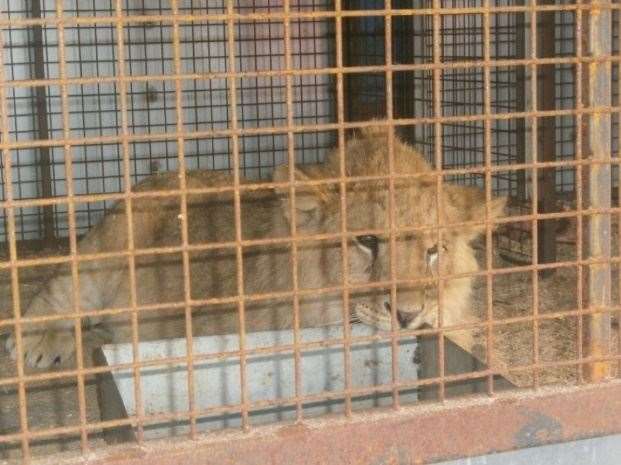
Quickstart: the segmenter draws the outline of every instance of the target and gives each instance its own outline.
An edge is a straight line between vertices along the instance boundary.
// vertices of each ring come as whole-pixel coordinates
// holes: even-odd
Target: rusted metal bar
[[[14,321],[16,352],[18,360],[16,365],[18,401],[19,405],[19,423],[21,432],[26,434],[29,430],[29,425],[27,407],[26,386],[23,380],[25,375],[23,359],[24,353],[21,330],[22,326],[20,321],[22,310],[19,282],[19,276],[18,269],[15,265],[17,258],[15,209],[9,206],[5,211],[8,240],[8,245],[12,299],[12,310]],[[14,198],[12,158],[9,150],[5,148],[2,151],[2,174],[4,201],[10,205]],[[8,101],[5,89],[3,87],[0,91],[0,128],[2,136],[2,141],[6,141],[10,138],[9,113]],[[0,82],[5,82],[6,78],[4,65],[5,59],[4,53],[5,49],[4,34],[0,34],[0,74]],[[21,440],[21,452],[24,463],[30,459],[31,451],[28,439],[24,436]]]
[[[325,465],[358,464],[421,464],[477,455],[621,432],[621,381],[614,382],[583,387],[543,388],[536,393],[502,392],[493,401],[486,396],[457,400],[448,400],[443,404],[427,404],[414,407],[403,407],[398,411],[383,409],[368,413],[353,414],[351,418],[335,417],[306,420],[303,424],[259,427],[251,434],[236,432],[201,435],[194,441],[165,441],[148,443],[142,447],[119,447],[93,452],[87,461],[93,465],[137,465],[147,463],[158,465],[208,465],[285,463],[290,465],[316,463]],[[84,464],[84,457],[56,459],[54,463],[65,465]],[[49,459],[33,460],[34,465],[50,463]]]
[[[472,272],[451,275],[452,278],[474,277],[492,275],[504,275],[521,272],[535,272],[553,267],[558,268],[612,264],[621,264],[621,258],[615,257],[608,259],[587,259],[576,261],[565,261],[544,265],[522,266]],[[365,284],[350,283],[346,286],[335,285],[330,287],[311,289],[302,289],[297,293],[301,296],[330,294],[348,289],[380,289],[390,285],[392,281],[379,281]],[[111,316],[126,313],[135,310],[146,312],[178,308],[185,304],[181,302],[167,302],[156,304],[146,304],[133,307],[105,308],[97,311],[97,316]],[[41,316],[21,317],[21,321],[28,324],[50,322],[85,317],[82,313],[69,313]],[[263,301],[267,300],[289,298],[294,296],[293,291],[280,291],[257,294],[250,294],[243,297],[244,301]],[[193,307],[212,305],[238,303],[241,298],[237,297],[194,299],[189,303]],[[395,284],[402,285],[422,284],[429,281],[429,277],[416,279],[398,279]],[[473,328],[480,325],[467,324],[451,326],[454,330]],[[1,319],[0,327],[16,324],[14,319]],[[597,313],[599,309],[604,308],[616,311],[618,306],[608,305],[603,307],[591,307],[595,309],[590,313]],[[520,321],[534,321],[544,317],[541,315],[523,317]],[[563,316],[566,312],[554,313],[545,313],[546,316],[552,315]],[[17,268],[19,264],[16,263],[5,268]],[[507,320],[499,320],[495,324],[501,324]],[[518,320],[511,319],[511,321],[517,322]]]
[[[617,340],[621,340],[621,312],[616,314],[617,322],[617,331],[616,329]],[[616,193],[617,199],[617,205],[621,200],[621,182],[617,179],[617,186],[614,192]],[[615,215],[617,222],[617,238],[621,237],[621,215]],[[620,152],[619,144],[621,140],[621,124],[617,124],[617,151]],[[621,15],[617,14],[617,31],[621,31]],[[617,78],[617,95],[621,95],[621,79]],[[617,34],[617,50],[621,50],[621,34]],[[618,239],[616,254],[621,257],[621,243]],[[621,377],[621,362],[617,366],[617,377]],[[621,289],[621,273],[619,273],[617,277],[617,282],[620,287],[617,289]],[[617,354],[621,353],[621,345],[618,345],[616,352]],[[617,160],[621,162],[621,158],[617,152]],[[621,170],[621,164],[617,164],[617,170]]]
[[[515,20],[516,33],[515,38],[515,59],[526,59],[526,29],[525,15],[519,14]],[[526,111],[526,67],[518,66],[515,73],[516,83],[516,105],[515,109],[520,112]],[[518,118],[515,123],[517,136],[516,141],[516,160],[517,164],[524,164],[526,161],[526,118]],[[521,170],[516,172],[516,197],[521,201],[526,201],[527,181],[526,170]],[[525,0],[521,0],[521,3],[526,3]]]
[[[190,259],[187,248],[182,254],[184,286],[185,314],[185,330],[188,379],[188,404],[190,427],[190,437],[194,440],[196,433],[196,401],[194,380],[192,307],[191,306]],[[177,141],[177,155],[179,166],[179,186],[183,193],[180,198],[180,223],[182,243],[185,247],[189,244],[187,186],[186,169],[185,142],[181,135]],[[179,24],[176,20],[179,7],[176,0],[172,0],[170,4],[175,19],[173,23],[173,61],[176,74],[180,74],[182,66]],[[183,132],[184,123],[183,98],[183,89],[181,80],[175,80],[175,94],[176,126],[179,133]],[[243,389],[245,385],[245,375],[243,365],[245,361],[243,352],[244,304],[241,300],[239,305],[240,319],[240,347],[242,351],[240,355],[242,367],[241,380]],[[233,160],[234,178],[234,186],[238,188],[238,159],[239,155],[236,151],[236,143],[234,142]],[[239,192],[237,189],[234,193],[235,200],[236,230],[240,228],[240,224],[237,219],[239,212]],[[134,343],[138,344],[138,332],[132,338]],[[236,239],[238,242],[242,235],[236,231]],[[238,258],[238,270],[241,269],[241,260]],[[241,247],[237,245],[239,258]],[[232,36],[233,30],[229,29],[228,33]],[[238,278],[243,284],[243,276]],[[117,0],[119,7],[122,1]],[[237,118],[234,111],[232,117]],[[233,39],[229,37],[229,44]],[[231,105],[235,105],[234,100]]]
[[[537,58],[543,58],[555,57],[555,13],[548,11],[538,13],[537,34]],[[538,131],[537,135],[538,151],[538,161],[554,161],[556,157],[556,117],[547,117],[538,119]],[[556,210],[556,171],[552,168],[538,171],[538,205],[537,211],[541,213],[548,213]],[[555,65],[546,65],[538,68],[538,106],[535,110],[554,110],[556,105],[555,86]],[[551,263],[556,261],[556,221],[537,221],[538,231],[538,263]],[[547,277],[554,273],[554,268],[540,272],[540,277]],[[543,4],[553,5],[555,0],[544,0]]]
[[[484,186],[486,207],[485,212],[485,218],[487,222],[485,226],[485,270],[488,272],[486,276],[486,307],[485,318],[487,322],[485,341],[485,351],[487,364],[491,367],[495,364],[494,343],[494,334],[492,322],[494,318],[493,313],[493,278],[489,272],[493,267],[493,252],[492,227],[489,221],[491,217],[492,191],[492,177],[490,169],[492,165],[492,122],[487,118],[484,123],[484,150],[485,182]],[[486,116],[492,114],[491,94],[492,90],[491,79],[491,70],[487,66],[484,70],[484,112]],[[491,43],[490,16],[487,12],[483,17],[484,41],[483,48],[485,61],[491,59]],[[486,393],[492,397],[496,388],[494,380],[494,375],[490,374],[486,380]],[[484,0],[484,6],[490,7],[490,0]]]
[[[609,55],[611,51],[611,10],[602,9],[599,0],[592,0],[588,16],[588,33],[583,34],[583,38],[588,38],[587,49],[593,57]],[[611,104],[611,64],[607,62],[588,64],[588,78],[584,80],[589,89],[585,94],[591,107],[607,106]],[[596,160],[609,157],[611,148],[611,115],[592,114],[588,122],[588,136],[583,139],[588,145],[591,159]],[[611,219],[609,214],[599,214],[588,217],[588,256],[609,260],[611,252]],[[611,166],[607,164],[589,165],[588,188],[589,207],[610,207],[612,186],[611,181]],[[604,306],[611,303],[611,266],[609,262],[589,266],[588,302],[590,307]],[[609,313],[589,316],[588,331],[588,354],[594,356],[605,356],[610,352],[611,336],[611,317]],[[597,381],[607,378],[610,373],[610,363],[600,362],[589,365],[588,376],[591,381]]]
[[[291,263],[293,299],[293,323],[292,328],[294,341],[294,391],[296,398],[302,394],[302,366],[300,346],[300,302],[299,293],[298,248],[294,241],[291,245]],[[294,185],[295,181],[295,140],[293,132],[287,132],[287,154],[290,186],[289,190],[290,208],[290,218],[296,218],[296,202]],[[286,109],[287,125],[294,126],[294,109],[293,104],[294,98],[292,77],[289,73],[285,78],[286,96]],[[284,44],[285,68],[288,70],[293,68],[291,43],[291,20],[286,20],[284,24]],[[303,417],[303,408],[301,402],[296,402],[296,421],[301,421]],[[290,230],[292,237],[297,236],[297,221],[290,221]],[[284,7],[285,13],[291,13],[291,0],[284,0]]]
[[[87,376],[100,374],[116,370],[148,368],[155,366],[165,366],[184,362],[185,357],[166,357],[168,358],[124,364],[120,364],[108,367],[101,367],[83,368],[82,373]],[[26,375],[19,377],[1,378],[0,386],[12,386],[21,380],[29,383],[66,378],[73,378],[77,375],[78,370],[68,370]],[[531,364],[508,368],[509,372],[520,372],[526,369],[560,367],[570,365],[576,365],[586,361],[619,360],[621,356],[598,357],[592,357],[566,361],[560,361]],[[585,310],[579,309],[547,313],[538,316],[538,320],[542,321],[597,314],[611,311],[620,312],[621,306],[611,306],[610,308]],[[298,348],[310,350],[320,348],[341,346],[346,342],[346,338],[337,338],[320,341],[300,343]],[[245,351],[246,355],[273,355],[294,350],[296,346],[291,344],[286,344],[276,347],[249,349]],[[194,362],[204,362],[210,360],[218,360],[240,356],[240,351],[228,351],[212,354],[194,354]],[[404,330],[400,334],[402,338],[417,336],[423,340],[429,336],[435,336],[440,330],[436,328],[426,328],[414,330]],[[493,327],[500,327],[515,324],[532,322],[532,317],[525,316],[493,321]],[[361,344],[386,340],[386,335],[379,335],[353,337],[348,341],[352,344]],[[472,330],[485,327],[487,323],[483,322],[452,326],[453,331]],[[419,384],[430,384],[423,381],[433,375],[425,374],[433,372],[422,371],[424,377]],[[466,367],[475,366],[468,362]],[[404,383],[403,387],[407,387],[409,383]],[[72,318],[71,314],[64,318]],[[24,318],[24,322],[31,321]],[[478,377],[474,375],[466,378]],[[185,304],[181,303],[176,308]],[[127,313],[126,309],[121,313]]]
[[[388,184],[389,196],[388,202],[390,231],[389,238],[390,272],[390,278],[391,282],[390,291],[391,319],[391,371],[392,381],[395,387],[392,392],[393,408],[399,409],[401,404],[398,386],[400,374],[398,338],[399,328],[397,314],[397,258],[396,242],[397,214],[398,205],[395,199],[395,182],[393,176],[395,172],[395,137],[394,128],[390,128],[388,135],[387,145],[388,155],[388,170],[391,177]],[[385,63],[389,64],[393,63],[393,24],[392,17],[389,13],[384,20],[384,41]],[[385,78],[385,116],[391,122],[394,117],[394,96],[393,92],[394,76],[392,71],[387,71]],[[392,0],[385,0],[385,8],[391,12]]]
[[[236,248],[237,294],[240,298],[238,303],[239,323],[240,372],[241,407],[242,425],[244,430],[249,430],[250,424],[248,406],[248,396],[246,362],[246,332],[245,325],[244,276],[242,246],[241,202],[240,197],[240,156],[239,137],[235,134],[239,124],[237,113],[237,83],[235,79],[229,78],[227,82],[228,91],[229,123],[234,132],[231,141],[231,149],[234,192],[234,215]],[[232,18],[235,9],[233,1],[229,0],[226,5],[228,18],[226,25],[227,35],[227,59],[228,69],[236,71],[236,63],[235,24]]]
[[[310,125],[271,127],[262,128],[210,130],[202,131],[189,131],[181,133],[174,131],[162,133],[133,134],[127,137],[128,142],[145,142],[170,141],[182,137],[189,140],[205,138],[228,137],[244,135],[271,135],[291,131],[295,133],[314,132],[368,127],[374,125],[368,122],[358,122],[316,124]],[[88,138],[77,138],[67,139],[63,138],[40,141],[9,141],[8,143],[0,142],[0,149],[10,149],[31,148],[43,146],[84,145],[121,143],[124,139],[119,136],[99,136]],[[522,112],[500,113],[490,115],[487,119],[498,121],[519,118],[562,116],[568,116],[600,114],[611,114],[621,111],[621,106],[608,106],[595,109],[591,108],[585,108],[581,110],[569,109],[535,112],[536,111]],[[453,116],[410,118],[395,120],[393,126],[398,127],[411,125],[441,123],[445,124],[483,121],[487,118],[483,115],[471,115],[467,116]],[[576,162],[566,161],[561,164],[570,166]],[[383,126],[388,124],[380,121],[375,126]],[[380,67],[375,71],[385,71],[386,67]],[[532,65],[541,62],[533,60]],[[587,63],[601,62],[602,61],[590,61]],[[503,169],[511,169],[511,166],[507,166]],[[475,67],[474,63],[467,67]],[[615,62],[610,58],[609,63]]]
[[[407,8],[390,11],[385,8],[335,11],[311,11],[295,11],[285,16],[284,12],[274,11],[266,12],[238,13],[179,14],[174,17],[169,14],[137,15],[125,16],[120,19],[121,25],[161,22],[169,24],[176,20],[180,23],[219,22],[229,19],[236,21],[265,21],[282,20],[288,17],[293,20],[302,19],[324,19],[354,17],[383,17],[389,14],[396,16],[417,16],[431,15],[435,13],[442,15],[481,14],[485,12],[495,13],[515,13],[532,11],[530,7],[518,6],[498,6],[487,8],[479,6],[466,6],[468,7],[445,8],[439,10],[432,8]],[[61,19],[50,17],[38,19],[23,19],[19,18],[0,19],[0,27],[30,27],[34,25],[38,25],[54,27],[61,21],[67,26],[88,25],[101,25],[116,24],[119,20],[114,16],[75,16],[67,15]],[[558,5],[536,5],[534,11],[576,11],[580,9],[588,10],[590,6],[572,4]],[[621,4],[608,3],[604,7],[610,10],[621,10]]]
[[[37,132],[39,140],[48,140],[50,136],[48,124],[48,116],[46,87],[43,85],[35,87],[35,95],[37,122]],[[39,155],[38,164],[41,177],[40,181],[41,193],[41,197],[48,198],[52,197],[52,180],[51,169],[50,150],[48,146],[42,146],[38,148]],[[33,25],[32,29],[33,39],[34,63],[34,75],[37,80],[42,80],[46,79],[43,35],[41,25]],[[41,206],[43,214],[43,243],[48,247],[52,246],[56,241],[55,232],[55,222],[54,207],[51,205]],[[34,18],[41,18],[41,11],[40,0],[31,0],[31,16]]]
[[[80,286],[77,257],[78,253],[76,226],[75,178],[73,172],[73,151],[70,144],[64,144],[63,149],[63,157],[68,198],[67,211],[69,230],[69,234],[71,277],[71,303],[73,312],[77,314],[82,313],[80,294]],[[85,455],[89,449],[86,409],[84,366],[82,327],[83,318],[75,318],[73,325],[73,335],[75,339],[75,354],[78,409],[80,429],[80,450]],[[64,139],[69,140],[71,131],[69,95],[68,87],[63,81],[67,75],[67,65],[65,31],[64,24],[60,23],[57,28],[58,42],[58,52],[59,76],[62,83],[60,87],[60,106]],[[56,2],[56,17],[64,17],[63,2]]]
[[[345,154],[345,130],[343,126],[347,116],[345,104],[345,77],[343,73],[337,73],[336,80],[336,103],[338,130],[339,182],[340,206],[341,217],[340,222],[340,232],[347,231],[347,206],[346,191],[347,193]],[[343,237],[341,241],[341,270],[343,277],[343,289],[341,294],[343,302],[343,333],[344,337],[343,350],[345,377],[345,391],[350,391],[352,386],[351,371],[351,338],[350,329],[348,324],[349,300],[350,296],[346,288],[350,284],[347,279],[349,258],[348,253],[348,241]],[[344,36],[345,32],[341,15],[347,6],[340,0],[335,0],[334,7],[337,17],[335,21],[336,65],[339,69],[344,69],[345,65],[344,48]],[[348,392],[345,398],[345,413],[348,417],[352,411],[352,395]]]
[[[132,199],[129,195],[131,178],[130,163],[131,152],[127,138],[129,133],[128,100],[128,87],[126,83],[118,85],[118,92],[120,116],[121,150],[123,162],[123,168],[125,213],[127,224],[128,273],[131,310],[135,310],[137,303],[137,292],[136,267],[134,250],[135,246],[133,220]],[[144,410],[144,403],[142,393],[141,373],[139,367],[140,354],[138,340],[138,315],[137,311],[131,311],[130,317],[133,360],[135,366],[133,370],[134,384],[134,394],[136,401],[136,411],[138,419],[136,438],[139,444],[143,441],[144,430],[141,421]],[[116,46],[118,74],[125,77],[126,70],[124,33],[122,27],[117,22],[116,27]],[[123,18],[123,6],[121,0],[116,0],[114,6],[117,19]]]
[[[527,164],[491,166],[489,172],[494,173],[516,171],[531,168],[570,167],[579,168],[599,164],[608,164],[618,162],[612,158],[605,158],[600,160],[584,160]],[[69,200],[67,196],[57,196],[49,199],[17,199],[11,201],[10,206],[17,208],[23,207],[47,205],[65,205]],[[132,192],[126,195],[131,199],[155,197],[159,198],[168,197],[177,197],[183,193],[181,189],[171,189],[166,191],[154,191]],[[288,182],[262,182],[243,184],[239,186],[240,191],[248,191],[263,190],[275,188],[288,188],[292,185]],[[124,200],[125,196],[119,193],[80,195],[80,202],[98,202]],[[231,186],[221,186],[219,187],[187,188],[187,194],[210,194],[230,192],[235,189]],[[295,187],[327,185],[338,183],[338,178],[323,178],[319,179],[295,182]],[[486,170],[480,167],[475,168],[453,169],[443,169],[444,176],[450,176],[460,174],[483,174]],[[389,175],[374,175],[372,176],[359,176],[348,178],[343,182],[347,184],[363,181],[380,181],[389,179]],[[538,219],[557,219],[575,217],[576,212],[557,212],[559,213],[537,214]],[[513,216],[509,219],[501,218],[492,220],[495,224],[524,221],[534,219],[534,214]],[[412,179],[429,176],[425,172],[414,174],[394,173],[394,179]],[[591,209],[583,213],[589,214],[598,213],[619,213],[619,207]],[[26,241],[19,244],[24,250],[28,250],[27,243],[36,248],[37,241]],[[474,225],[474,221],[466,223],[451,223],[450,227]],[[5,208],[9,206],[9,202],[0,202],[0,207]],[[311,239],[327,238],[328,237],[315,235]],[[403,232],[409,228],[399,228]],[[58,245],[66,245],[66,240]],[[262,241],[254,240],[255,245]],[[419,227],[419,231],[425,227]]]
[[[584,242],[583,209],[585,205],[584,199],[585,171],[581,165],[576,170],[576,255],[576,260],[581,261],[584,256]],[[582,10],[576,11],[575,27],[576,47],[576,57],[581,58],[584,54],[583,27],[585,23]],[[584,105],[584,72],[582,63],[577,63],[576,68],[576,94],[575,101],[576,109],[582,109]],[[576,118],[575,160],[583,161],[585,145],[583,141],[583,116],[579,114]],[[577,303],[579,308],[583,309],[586,283],[584,266],[577,266]],[[581,360],[584,356],[584,316],[580,315],[577,319],[576,338],[577,356]],[[581,363],[576,371],[579,383],[584,383],[584,367]]]
[[[236,71],[218,72],[210,72],[202,74],[194,73],[134,75],[130,77],[110,76],[86,77],[67,78],[64,82],[70,85],[116,83],[121,81],[130,82],[156,82],[180,80],[200,80],[223,79],[229,77],[241,78],[246,77],[273,77],[286,75],[301,76],[334,75],[338,73],[349,74],[372,73],[384,72],[389,69],[396,71],[429,71],[435,69],[470,69],[483,66],[497,67],[518,66],[525,66],[535,63],[542,64],[575,64],[579,62],[588,63],[596,61],[608,61],[617,62],[621,61],[621,57],[616,55],[596,58],[584,56],[579,59],[575,57],[559,57],[531,59],[496,59],[485,62],[481,60],[443,62],[435,64],[431,63],[398,64],[386,65],[350,66],[343,68],[334,67],[294,69],[285,72],[281,70]],[[61,80],[55,78],[43,79],[19,80],[0,83],[0,87],[29,87],[59,85]],[[253,129],[244,129],[248,131]]]

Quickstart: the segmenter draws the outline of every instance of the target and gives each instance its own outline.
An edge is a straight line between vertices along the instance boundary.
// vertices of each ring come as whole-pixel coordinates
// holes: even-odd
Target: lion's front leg
[[[73,279],[68,273],[60,271],[58,275],[50,280],[43,289],[33,300],[24,313],[24,317],[50,316],[54,315],[61,318],[44,322],[36,325],[26,324],[21,325],[22,345],[22,355],[26,365],[33,368],[48,368],[58,365],[62,365],[74,355],[76,349],[75,334],[75,318],[62,318],[62,316],[74,312],[73,299]],[[80,323],[87,322],[91,324],[97,324],[102,319],[91,311],[102,308],[102,288],[116,289],[115,284],[119,277],[111,273],[104,274],[92,265],[90,269],[80,277],[79,310],[83,314]],[[5,347],[14,361],[17,357],[16,339],[14,334],[7,339]]]

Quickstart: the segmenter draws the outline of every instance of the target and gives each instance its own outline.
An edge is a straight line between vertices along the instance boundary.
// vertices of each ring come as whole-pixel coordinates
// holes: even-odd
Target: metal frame
[[[537,372],[555,366],[574,366],[581,373],[580,382],[601,382],[609,377],[611,366],[621,361],[621,355],[609,351],[611,314],[621,310],[610,303],[610,266],[621,264],[621,256],[610,257],[610,215],[620,215],[621,208],[610,206],[610,170],[620,162],[607,147],[611,116],[621,111],[610,103],[610,67],[621,63],[604,45],[610,36],[611,10],[621,10],[620,4],[594,2],[565,5],[535,4],[495,7],[487,0],[477,7],[443,8],[439,0],[426,9],[393,9],[390,0],[379,10],[344,10],[339,0],[331,11],[293,11],[288,0],[279,11],[264,13],[239,13],[233,1],[227,1],[225,13],[180,15],[177,0],[171,0],[171,15],[124,16],[121,0],[116,0],[116,10],[110,17],[65,16],[62,2],[57,2],[56,18],[0,19],[0,27],[55,27],[59,37],[60,77],[13,82],[6,79],[4,68],[0,68],[0,114],[5,197],[2,204],[7,216],[9,259],[0,263],[0,270],[10,271],[13,294],[13,318],[0,320],[0,328],[15,328],[17,335],[17,376],[0,379],[0,386],[17,385],[19,394],[21,432],[0,436],[0,443],[21,443],[23,461],[31,461],[30,440],[78,433],[81,439],[80,458],[108,464],[192,462],[196,463],[305,463],[310,455],[320,463],[357,463],[424,462],[604,434],[621,431],[621,386],[618,381],[565,388],[542,388]],[[486,265],[482,271],[468,274],[487,278],[487,317],[484,321],[456,326],[450,330],[480,328],[487,332],[487,353],[491,358],[494,327],[521,321],[533,324],[533,363],[508,370],[533,372],[533,389],[522,392],[498,392],[494,370],[487,369],[447,376],[441,307],[439,328],[398,332],[396,325],[396,288],[405,281],[396,279],[395,250],[396,224],[394,202],[395,181],[407,176],[395,172],[392,159],[388,175],[353,179],[345,176],[344,153],[345,130],[375,124],[397,127],[424,124],[434,125],[434,166],[442,167],[442,125],[448,123],[481,121],[485,130],[485,166],[435,171],[438,200],[445,176],[474,173],[484,177],[488,214],[479,224],[485,225]],[[241,412],[244,430],[204,436],[196,432],[197,417],[217,411],[198,412],[191,400],[188,412],[147,417],[141,409],[140,382],[136,383],[138,414],[130,419],[93,423],[85,419],[84,378],[121,367],[83,367],[81,314],[77,295],[78,265],[81,261],[127,256],[133,293],[130,308],[101,310],[100,314],[132,313],[133,346],[137,347],[137,311],[151,311],[163,306],[137,306],[134,259],[141,254],[181,252],[185,279],[185,300],[164,306],[186,312],[188,357],[160,360],[156,364],[187,363],[190,374],[194,362],[224,354],[192,355],[192,307],[225,302],[239,305],[240,349],[225,355],[240,357],[242,403],[216,410]],[[347,241],[355,234],[346,230],[346,186],[362,179],[387,179],[391,201],[390,215],[391,279],[387,282],[301,291],[295,282],[292,292],[243,295],[242,246],[281,243],[292,245],[293,271],[298,267],[296,229],[287,239],[241,240],[240,196],[243,191],[273,187],[288,188],[294,209],[296,187],[329,183],[340,188],[342,219],[340,232],[303,239],[341,239],[342,263],[347,267]],[[294,335],[299,330],[299,297],[307,293],[342,292],[346,317],[350,289],[390,286],[394,327],[387,335],[353,339],[346,323],[342,339],[321,342],[344,347],[346,368],[349,346],[362,341],[386,337],[393,345],[393,382],[367,389],[354,388],[346,381],[344,390],[337,394],[346,401],[344,417],[313,420],[303,419],[302,402],[327,399],[325,395],[312,397],[300,395],[299,352],[314,345],[295,340],[293,345],[250,350],[245,347],[245,302],[277,297],[294,297]],[[578,260],[502,268],[492,269],[492,230],[495,225],[527,220],[533,224],[533,257],[537,257],[539,220],[575,217],[578,225]],[[60,85],[64,130],[61,138],[30,141],[15,141],[9,131],[7,90],[14,87],[35,87]],[[117,28],[118,76],[69,79],[65,74],[64,28],[74,25],[108,24]],[[78,357],[76,369],[30,375],[24,373],[21,329],[25,323],[60,320],[74,318]],[[121,130],[120,135],[82,138],[72,136],[68,122],[68,85],[105,81],[119,86]],[[23,266],[70,263],[74,282],[73,312],[61,316],[23,317],[19,293],[19,271]],[[126,204],[130,246],[127,251],[85,255],[77,254],[75,203],[118,199]],[[17,255],[16,208],[31,206],[66,205],[69,213],[70,253],[66,256],[24,259]],[[12,152],[18,148],[58,147],[64,150],[68,195],[42,199],[16,200],[13,189]],[[129,76],[125,73],[123,28],[130,24],[144,24],[158,20],[173,27],[174,75]],[[122,194],[77,195],[72,186],[72,147],[88,144],[120,143],[125,180]],[[182,245],[141,251],[133,246],[131,202],[146,196],[174,196],[181,199]],[[77,378],[80,416],[77,426],[32,431],[27,420],[26,383],[61,378]],[[240,128],[236,93],[240,77],[285,76],[288,109],[285,126]],[[169,81],[175,86],[176,130],[168,133],[138,134],[128,131],[127,88],[134,82],[158,81]],[[245,360],[252,353],[272,353],[292,350],[296,355],[296,395],[287,401],[252,403],[246,398]],[[137,193],[130,190],[131,142],[176,141],[181,172],[179,190]],[[236,239],[228,243],[188,245],[187,198],[192,192],[231,192],[234,196]],[[236,71],[235,28],[240,21],[282,21],[284,29],[285,69],[276,71]],[[179,27],[199,20],[226,23],[228,71],[219,73],[185,74],[180,64]],[[238,296],[222,299],[192,300],[189,288],[189,252],[225,247],[237,251]],[[282,183],[240,184],[240,139],[245,135],[287,134],[290,181]],[[186,188],[184,144],[188,139],[223,137],[230,139],[234,185],[198,190]],[[226,129],[189,131],[184,127],[181,97],[183,81],[216,78],[228,80],[230,120]],[[294,134],[326,130],[337,131],[342,173],[333,179],[304,182],[294,180]],[[292,69],[291,21],[299,19],[335,21],[336,62],[334,67],[319,69]],[[332,75],[336,81],[336,122],[317,125],[295,125],[292,108],[292,83],[295,76]],[[346,18],[383,17],[385,32],[385,65],[344,67],[343,22]],[[440,51],[440,35],[442,15],[475,14],[483,15],[484,55],[481,60],[443,62]],[[443,116],[441,104],[442,70],[477,68],[484,69],[484,113],[466,116]],[[346,122],[344,82],[349,74],[373,72],[385,74],[386,117],[380,122]],[[428,16],[433,22],[433,55],[430,63],[393,64],[392,23],[397,16]],[[533,273],[534,314],[510,320],[494,320],[492,304],[492,276],[517,271]],[[494,174],[522,170],[532,172],[533,200],[530,214],[491,221],[489,208]],[[575,57],[540,57],[537,46],[537,16],[553,11],[575,11],[577,37],[589,38],[588,47],[580,41]],[[498,114],[491,111],[490,68],[501,66],[517,66],[530,68],[532,109]],[[529,15],[533,47],[526,59],[490,59],[490,19],[500,12]],[[430,71],[433,77],[433,117],[395,118],[393,86],[395,72]],[[533,162],[493,166],[491,150],[492,121],[521,118],[532,130]],[[437,336],[437,376],[412,382],[399,380],[395,351],[401,335]],[[539,272],[564,266],[577,267],[580,309],[539,314],[538,310]],[[569,166],[576,167],[578,206],[574,212],[542,213],[538,211],[538,171]],[[574,161],[548,161],[537,141],[540,119],[572,114],[582,128],[588,122],[587,134],[576,133],[578,155]],[[576,109],[539,109],[537,67],[564,63],[576,66],[577,94]],[[578,356],[575,360],[544,362],[539,359],[539,325],[542,320],[571,315],[579,319]],[[126,425],[136,426],[138,447],[93,451],[88,439],[91,431]],[[178,418],[189,419],[192,427],[187,441],[172,440],[152,444],[144,441],[143,428],[148,424]],[[252,428],[247,416],[253,408],[287,404],[297,407],[297,424]],[[351,412],[351,396],[371,392],[390,392],[393,397],[393,409],[359,414]],[[399,400],[400,389],[429,386],[436,388],[439,403],[403,407]],[[479,380],[486,384],[483,397],[447,401],[447,389],[453,382]],[[140,368],[149,364],[136,361],[128,365],[139,380]],[[390,131],[387,150],[392,154],[395,135]],[[582,285],[583,268],[588,270],[589,285]],[[63,463],[58,457],[46,457],[43,462]],[[416,232],[424,228],[399,228],[398,232]],[[582,235],[582,223],[589,223],[589,235]],[[433,226],[439,237],[447,227]],[[440,294],[446,276],[437,279]],[[387,231],[356,231],[355,235]],[[475,223],[451,224],[451,228]],[[583,240],[590,249],[582,251]]]
[[[294,465],[312,463],[339,465],[343,463],[386,465],[390,464],[431,463],[463,457],[606,435],[621,431],[621,386],[618,380],[607,384],[577,387],[543,388],[535,392],[503,392],[491,398],[485,395],[465,399],[452,399],[440,404],[428,403],[422,405],[355,413],[350,418],[328,417],[307,420],[302,423],[260,427],[250,434],[234,431],[199,436],[195,441],[153,441],[146,447],[118,446],[89,454],[89,463],[113,465],[135,465],[148,463],[157,465],[194,464],[208,465],[281,463]],[[54,460],[60,465],[83,464],[84,457],[76,455]],[[51,463],[50,458],[32,461],[34,465]]]

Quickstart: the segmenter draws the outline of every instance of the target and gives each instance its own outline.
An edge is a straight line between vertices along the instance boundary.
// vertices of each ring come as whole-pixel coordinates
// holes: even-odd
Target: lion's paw
[[[60,365],[71,357],[75,350],[73,331],[65,330],[48,329],[43,332],[33,333],[24,333],[22,337],[22,351],[26,365],[33,368],[49,368],[53,366]],[[15,338],[12,334],[6,341],[5,346],[10,355],[13,360],[17,360],[17,350]]]

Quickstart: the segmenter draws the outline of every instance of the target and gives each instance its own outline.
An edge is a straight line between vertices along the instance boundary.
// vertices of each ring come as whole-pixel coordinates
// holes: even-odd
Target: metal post
[[[611,50],[611,9],[600,9],[601,0],[592,0],[588,15],[587,32],[582,38],[588,39],[584,46],[593,58],[610,56]],[[611,154],[611,113],[599,113],[595,111],[589,116],[587,129],[588,134],[584,139],[586,146],[586,155],[593,161],[608,160]],[[584,94],[589,98],[588,106],[593,109],[611,106],[611,61],[599,61],[593,60],[586,68],[589,75],[583,80],[588,88]],[[611,224],[610,213],[593,215],[588,218],[588,253],[586,257],[609,260],[611,251]],[[590,164],[588,180],[588,194],[589,208],[605,209],[611,207],[611,164]],[[608,262],[589,266],[588,308],[611,308],[611,268]],[[588,355],[592,357],[606,357],[610,352],[611,330],[611,318],[609,312],[590,315],[587,330]],[[606,361],[596,361],[588,367],[587,373],[591,381],[598,381],[610,375],[610,363]]]
[[[516,88],[516,106],[515,111],[520,112],[526,111],[526,67],[520,66],[515,70]],[[526,122],[525,118],[519,118],[515,121],[516,135],[516,163],[521,164],[526,163]],[[520,59],[526,58],[526,38],[525,36],[526,28],[524,15],[517,15],[515,26],[516,30],[515,37],[515,58]],[[527,198],[526,193],[527,179],[526,170],[519,170],[516,175],[516,189],[515,194],[519,202],[524,202]],[[516,4],[520,6],[525,6],[525,1],[517,1]],[[509,195],[513,195],[512,188]]]
[[[38,86],[34,88],[35,92],[38,138],[42,140],[49,140],[49,133],[46,88],[45,86]],[[52,195],[52,187],[51,164],[49,151],[49,147],[45,146],[38,147],[39,155],[39,166],[41,177],[40,183],[41,187],[41,197],[49,199]],[[46,79],[43,34],[42,28],[39,24],[32,27],[33,39],[34,63],[34,73],[36,79]],[[46,205],[42,207],[43,215],[43,242],[45,246],[49,246],[53,245],[56,239],[55,234],[54,210],[52,205]],[[41,11],[40,0],[31,0],[31,16],[34,18],[41,18]]]
[[[538,13],[537,37],[538,58],[555,58],[555,11],[543,11]],[[556,161],[556,117],[539,117],[538,122],[538,162]],[[552,213],[556,208],[556,188],[555,169],[549,168],[538,172],[539,179],[538,186],[538,201],[537,212],[542,213]],[[556,105],[555,88],[555,68],[553,64],[537,68],[540,72],[538,78],[538,111],[554,110]],[[538,263],[551,263],[556,261],[557,254],[556,247],[556,221],[538,221]],[[541,277],[552,275],[555,269],[548,269],[539,272]],[[544,0],[541,4],[550,5],[555,5],[555,0]]]

